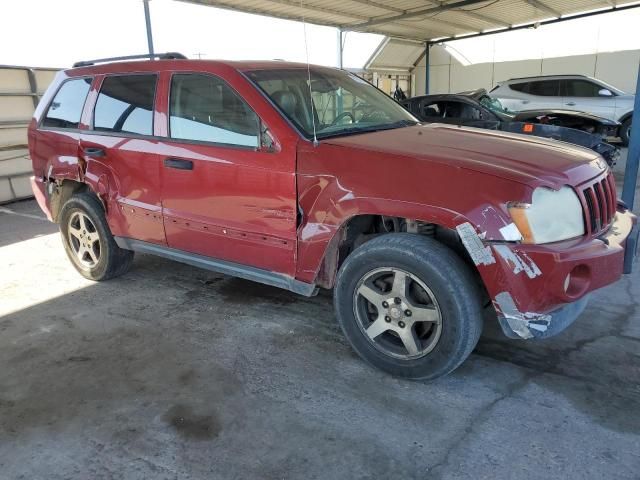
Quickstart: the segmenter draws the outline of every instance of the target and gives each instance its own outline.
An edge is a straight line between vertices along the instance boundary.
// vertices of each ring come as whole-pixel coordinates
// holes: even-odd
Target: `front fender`
[[[353,217],[365,215],[378,215],[411,219],[427,223],[432,223],[455,231],[461,225],[472,225],[480,238],[495,239],[504,239],[499,230],[509,224],[494,205],[487,204],[465,213],[435,205],[391,199],[371,197],[355,197],[352,192],[345,190],[338,181],[332,181],[326,177],[320,176],[315,179],[317,183],[300,195],[300,204],[303,214],[303,219],[298,231],[298,249],[297,278],[310,283],[315,282],[325,257],[337,255],[337,248],[341,241],[344,228]]]

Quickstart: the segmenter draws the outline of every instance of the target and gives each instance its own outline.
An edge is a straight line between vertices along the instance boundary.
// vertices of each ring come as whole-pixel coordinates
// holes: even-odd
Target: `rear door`
[[[515,110],[524,110],[546,108],[553,108],[557,109],[563,107],[563,98],[560,92],[560,80],[538,80],[529,82],[525,89],[523,97],[520,101],[520,106]]]
[[[560,80],[534,80],[526,82],[510,84],[509,88],[518,92],[517,99],[503,100],[502,96],[498,96],[505,107],[515,111],[526,110],[536,110],[540,108],[562,108],[563,99],[560,93]]]
[[[167,241],[170,247],[218,259],[292,275],[295,269],[296,221],[295,149],[282,150],[264,132],[268,127],[248,102],[223,77],[207,73],[185,73],[166,74],[168,89],[168,139],[162,143],[163,214]]]
[[[158,74],[141,73],[137,74],[107,75],[98,84],[98,94],[90,121],[90,129],[81,131],[79,156],[87,163],[86,175],[89,182],[96,186],[98,192],[107,202],[107,218],[113,235],[165,245],[165,238],[161,215],[160,178],[160,156],[155,152],[154,125],[154,104]]]

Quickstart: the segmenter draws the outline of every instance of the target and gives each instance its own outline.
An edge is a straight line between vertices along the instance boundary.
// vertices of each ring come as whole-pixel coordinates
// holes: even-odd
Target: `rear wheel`
[[[390,234],[374,239],[355,250],[346,260],[340,270],[334,292],[334,299],[338,320],[347,338],[358,354],[371,364],[394,375],[414,379],[433,379],[451,372],[465,360],[476,345],[482,329],[481,296],[469,268],[452,250],[432,239],[410,234]]]
[[[620,128],[620,138],[624,146],[628,146],[630,138],[631,132],[631,124],[632,120],[633,119],[629,118],[623,122]]]
[[[69,258],[78,272],[88,279],[97,281],[109,279],[123,274],[130,268],[133,258],[133,252],[118,247],[109,229],[102,205],[93,195],[86,193],[79,193],[70,198],[63,207],[60,216],[60,229],[65,250]]]

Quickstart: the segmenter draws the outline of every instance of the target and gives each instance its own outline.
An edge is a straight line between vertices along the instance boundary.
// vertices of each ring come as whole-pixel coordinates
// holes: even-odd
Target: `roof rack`
[[[165,52],[167,53],[146,54],[126,56],[114,57],[90,60],[75,62],[73,65],[74,68],[79,67],[90,66],[99,63],[103,63],[126,60],[151,59],[157,58],[160,59],[187,59],[186,55],[176,52]]]
[[[587,75],[579,74],[551,74],[549,75],[538,75],[523,77],[521,77],[511,78],[506,81],[518,80],[522,80],[542,78],[555,77],[571,76],[572,77],[580,77],[587,78]]]

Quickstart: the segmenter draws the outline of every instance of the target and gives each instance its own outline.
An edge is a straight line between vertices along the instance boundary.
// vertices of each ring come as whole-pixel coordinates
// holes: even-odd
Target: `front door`
[[[563,81],[564,93],[564,108],[588,113],[615,120],[615,98],[609,90],[587,79],[569,79]],[[611,95],[603,95],[606,91]]]
[[[283,152],[264,141],[264,126],[252,108],[221,78],[211,74],[191,73],[174,73],[170,80],[168,115],[168,139],[161,142],[162,160],[162,194],[163,216],[168,246],[193,253],[286,274],[293,275],[295,270],[296,233],[296,199],[295,154]]]

